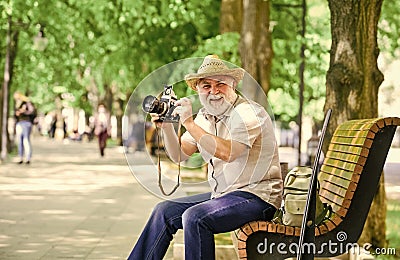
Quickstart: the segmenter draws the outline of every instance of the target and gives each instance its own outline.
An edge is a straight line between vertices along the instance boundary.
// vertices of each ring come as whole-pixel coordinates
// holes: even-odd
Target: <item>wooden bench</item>
[[[357,120],[347,121],[339,126],[334,133],[318,177],[320,184],[320,190],[319,195],[322,201],[331,205],[333,210],[332,216],[321,224],[315,227],[315,245],[307,245],[307,247],[314,246],[315,257],[330,257],[346,253],[350,248],[356,244],[360,236],[374,196],[378,188],[379,181],[384,165],[396,128],[400,123],[400,118],[388,118]],[[300,227],[287,226],[266,221],[254,221],[247,224],[235,231],[239,259],[255,260],[260,259],[283,259],[296,256],[296,251],[300,233]]]

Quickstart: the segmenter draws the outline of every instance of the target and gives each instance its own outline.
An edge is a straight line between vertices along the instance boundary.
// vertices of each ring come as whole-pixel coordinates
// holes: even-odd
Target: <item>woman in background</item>
[[[107,110],[104,104],[99,104],[97,112],[95,116],[94,125],[94,133],[98,138],[100,154],[103,158],[105,147],[106,149],[107,140],[111,135],[111,129],[110,114]]]

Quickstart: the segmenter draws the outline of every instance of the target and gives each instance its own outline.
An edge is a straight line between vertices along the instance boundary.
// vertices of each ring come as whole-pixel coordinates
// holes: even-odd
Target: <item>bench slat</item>
[[[332,144],[349,145],[354,146],[365,147],[370,148],[372,145],[372,140],[370,139],[357,138],[347,137],[340,137],[334,136],[331,141]]]
[[[360,130],[343,130],[341,129],[335,132],[335,136],[339,137],[343,137],[360,138],[365,138],[372,139],[375,137],[375,133],[369,130],[370,129]]]
[[[395,125],[399,126],[400,124],[400,118],[394,117],[387,117],[389,118],[384,118],[385,125]]]
[[[351,180],[353,174],[352,172],[341,169],[336,168],[332,166],[326,165],[324,164],[321,168],[321,172],[324,172],[328,174],[332,174],[336,176],[338,176],[342,178],[347,180]]]
[[[343,198],[346,196],[347,189],[340,186],[336,184],[332,181],[328,180],[324,180],[324,187],[329,188],[329,192],[330,191],[335,194],[338,195]]]
[[[321,184],[322,183],[325,181],[332,182],[341,187],[344,189],[347,189],[351,181],[351,180],[344,179],[337,176],[328,174],[329,173],[322,172],[321,171],[320,176],[319,180]]]
[[[326,158],[330,158],[346,162],[350,162],[357,163],[361,165],[365,165],[366,159],[366,157],[363,157],[359,155],[351,154],[335,151],[328,151],[326,157]]]
[[[353,172],[357,166],[357,164],[352,162],[343,161],[327,157],[325,161],[324,162],[325,165],[327,165],[344,170],[348,171]]]
[[[373,125],[375,125],[376,121],[372,121],[367,119],[363,120],[350,120],[343,123],[335,130],[370,130]]]
[[[341,207],[344,199],[345,198],[344,196],[342,197],[339,195],[334,193],[330,190],[324,189],[326,188],[321,188],[320,195],[320,197],[322,197],[329,201],[330,203],[328,204],[333,204],[331,203],[335,204],[331,206],[334,206]],[[335,210],[334,211],[335,213]]]
[[[365,147],[352,146],[350,145],[336,144],[330,143],[328,150],[329,151],[339,152],[348,154],[359,155],[359,156],[368,157],[369,151],[369,149]]]

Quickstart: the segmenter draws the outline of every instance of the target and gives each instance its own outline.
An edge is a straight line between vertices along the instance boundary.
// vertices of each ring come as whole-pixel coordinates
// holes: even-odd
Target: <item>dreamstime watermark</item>
[[[315,255],[319,255],[328,253],[331,255],[336,255],[343,254],[347,252],[351,254],[356,254],[385,255],[396,255],[396,248],[373,248],[371,244],[367,243],[361,246],[357,243],[345,243],[348,237],[346,232],[341,231],[336,234],[336,241],[329,240],[317,246],[316,244],[312,243],[303,243],[300,251],[304,254],[311,253]],[[268,239],[266,238],[261,242],[257,246],[257,252],[260,254],[272,254],[276,251],[278,254],[285,255],[289,254],[296,255],[300,250],[298,243],[293,242],[288,244],[282,242],[280,243],[269,243]]]

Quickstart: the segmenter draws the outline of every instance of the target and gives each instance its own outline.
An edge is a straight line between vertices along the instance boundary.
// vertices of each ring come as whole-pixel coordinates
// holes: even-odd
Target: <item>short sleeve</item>
[[[242,103],[236,107],[234,111],[231,116],[230,125],[230,131],[231,139],[244,144],[251,148],[256,139],[261,135],[261,133],[265,127],[265,123],[270,118],[265,109],[258,105],[253,103]]]

